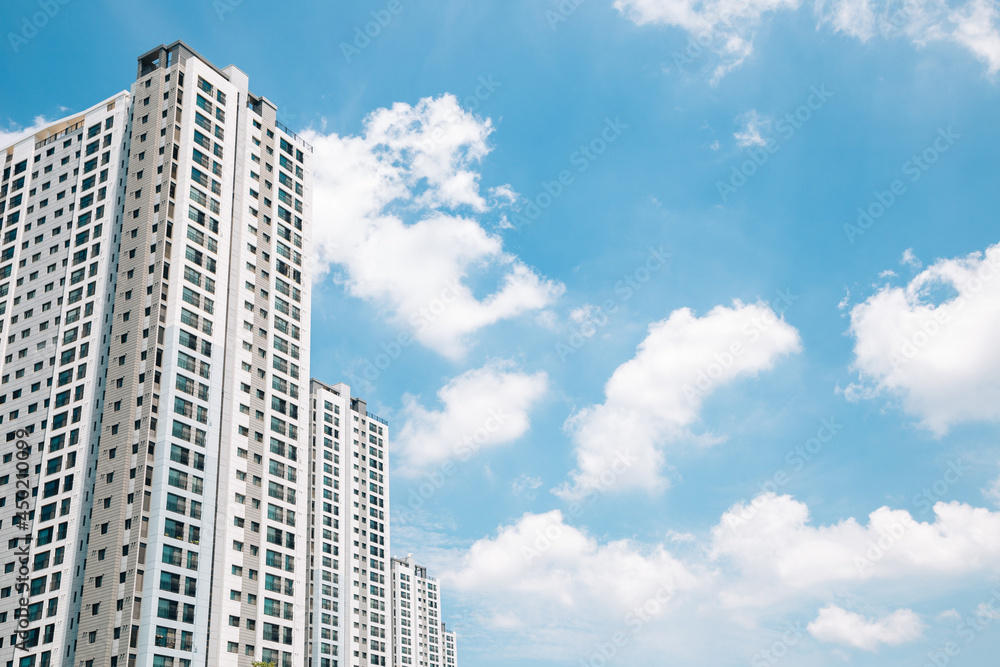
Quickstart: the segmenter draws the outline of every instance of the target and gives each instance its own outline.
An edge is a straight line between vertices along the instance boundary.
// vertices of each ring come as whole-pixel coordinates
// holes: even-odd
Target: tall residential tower
[[[100,432],[111,316],[116,288],[117,244],[121,233],[130,129],[131,95],[123,92],[85,111],[52,124],[10,146],[0,148],[3,163],[0,184],[0,355],[0,424],[6,436],[0,467],[0,530],[8,548],[3,557],[4,578],[0,586],[0,665],[12,664],[17,643],[18,665],[71,665],[86,553],[94,464]]]
[[[141,55],[131,92],[122,92],[0,149],[0,428],[6,435],[0,457],[0,540],[7,542],[0,585],[0,667],[248,667],[257,660],[288,667],[455,667],[455,637],[441,625],[437,583],[409,559],[391,560],[388,481],[389,426],[346,386],[310,380],[312,148],[277,121],[275,104],[250,92],[248,76],[232,65],[220,69],[179,41]]]
[[[330,386],[313,379],[310,386],[312,427],[311,468],[313,492],[310,520],[310,561],[314,579],[310,587],[310,643],[308,667],[360,667],[393,665],[391,637],[391,591],[388,478],[388,423],[367,411],[366,401],[351,397],[350,387],[342,383]]]
[[[306,638],[309,415],[298,407],[308,397],[310,288],[307,253],[311,218],[311,148],[277,121],[275,105],[249,92],[247,76],[232,65],[220,70],[179,41],[141,55],[132,94],[125,93],[7,148],[3,202],[5,244],[1,269],[7,357],[2,372],[10,441],[22,434],[31,447],[30,467],[18,470],[17,459],[3,463],[11,486],[18,471],[25,472],[32,532],[26,642],[1,648],[0,662],[16,658],[18,666],[41,665],[189,667],[271,660],[284,667],[303,664]],[[0,633],[13,634],[20,610],[17,596],[0,602]],[[0,528],[14,536],[12,515]],[[14,496],[3,511],[13,515]]]
[[[404,558],[393,558],[391,562],[393,622],[392,640],[394,647],[395,662],[394,667],[446,667],[446,649],[443,635],[444,627],[440,617],[440,592],[437,580],[429,576],[426,568],[416,563],[411,555]],[[454,633],[449,634],[453,657],[455,640]]]

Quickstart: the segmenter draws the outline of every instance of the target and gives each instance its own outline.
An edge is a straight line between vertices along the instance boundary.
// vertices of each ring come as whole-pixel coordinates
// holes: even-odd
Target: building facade
[[[448,631],[446,625],[443,621],[441,626],[442,648],[442,665],[445,667],[457,667],[457,639],[455,631]]]
[[[101,420],[111,312],[114,304],[116,248],[123,219],[124,182],[129,158],[130,94],[123,92],[81,113],[52,124],[9,147],[0,148],[3,164],[0,185],[0,354],[4,355],[0,378],[0,425],[6,435],[0,466],[0,531],[9,547],[3,561],[4,579],[0,587],[0,664],[11,664],[17,652],[23,665],[70,665],[75,639],[85,556],[81,546],[88,535],[93,465]]]
[[[0,458],[0,535],[8,544],[0,590],[0,667],[246,667],[259,660],[283,667],[455,666],[455,636],[441,624],[437,582],[411,559],[391,560],[388,482],[389,426],[344,384],[328,385],[310,378],[312,148],[277,121],[275,104],[249,91],[249,78],[233,65],[220,69],[180,41],[139,56],[136,82],[125,91],[0,149],[0,355],[0,425],[7,437]]]
[[[443,667],[446,663],[446,645],[440,607],[440,592],[437,580],[429,576],[426,568],[417,564],[411,556],[392,559],[393,629],[392,637],[395,657],[395,667]],[[453,656],[455,640],[454,633],[449,633]]]
[[[313,579],[310,586],[309,667],[360,667],[392,665],[391,622],[391,592],[388,478],[388,423],[368,412],[365,401],[351,397],[350,387],[344,384],[328,385],[314,379],[311,383],[311,500],[309,560]]]
[[[307,256],[311,215],[311,148],[277,122],[275,105],[249,92],[247,76],[234,67],[217,68],[179,41],[142,55],[133,89],[5,149],[10,175],[4,191],[5,275],[3,313],[7,313],[4,369],[8,433],[30,442],[28,519],[32,525],[27,640],[12,650],[3,625],[14,631],[15,597],[0,603],[0,629],[8,639],[0,664],[186,667],[271,660],[284,667],[303,664],[306,641],[308,478],[308,414],[298,409],[308,392],[310,291]],[[5,535],[17,519],[2,517]]]

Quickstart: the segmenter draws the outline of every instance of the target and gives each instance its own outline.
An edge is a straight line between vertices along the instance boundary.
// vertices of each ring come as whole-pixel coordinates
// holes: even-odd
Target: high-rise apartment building
[[[0,583],[0,665],[11,665],[17,652],[19,665],[70,665],[80,601],[93,479],[93,465],[100,428],[116,275],[116,247],[121,233],[130,127],[130,95],[123,92],[84,111],[52,124],[10,146],[0,148],[3,163],[0,186],[0,340],[0,427],[6,435],[0,466],[0,534],[8,547],[2,558],[4,576]]]
[[[0,649],[0,664],[154,667],[189,667],[271,660],[284,667],[303,665],[306,641],[309,415],[298,407],[308,393],[310,289],[307,257],[311,215],[311,148],[277,122],[275,105],[249,92],[247,76],[232,65],[220,70],[179,41],[142,55],[133,89],[6,148],[4,176],[0,319],[6,319],[0,405],[6,401],[9,452],[0,481],[10,485],[0,527],[7,539],[15,537],[15,482],[28,486],[25,520],[31,524],[26,625],[18,596],[0,594],[0,632],[9,640]],[[21,437],[31,449],[27,468],[19,467],[15,445]],[[12,650],[10,634],[25,629],[27,640]]]
[[[417,564],[411,555],[403,559],[393,558],[391,564],[392,574],[393,642],[396,667],[443,667],[456,662],[454,633],[446,633],[441,619],[439,586],[436,579],[428,576],[427,569]],[[452,662],[447,660],[449,642],[451,650]]]
[[[441,625],[442,649],[442,663],[443,667],[457,667],[457,639],[455,631],[448,631],[446,625],[443,621]]]
[[[391,634],[391,591],[388,477],[388,423],[368,412],[365,401],[351,397],[350,387],[342,383],[330,386],[314,379],[310,385],[311,438],[311,477],[312,485],[309,556],[313,579],[310,586],[310,631],[307,667],[360,667],[393,665]]]
[[[275,104],[250,92],[248,77],[234,66],[218,68],[178,41],[141,55],[133,88],[0,149],[0,355],[0,427],[6,435],[0,458],[0,538],[8,544],[0,585],[0,667],[247,667],[257,659],[284,667],[455,667],[455,637],[441,623],[437,583],[411,559],[390,559],[388,425],[345,385],[309,381],[310,305],[311,148],[277,121]]]

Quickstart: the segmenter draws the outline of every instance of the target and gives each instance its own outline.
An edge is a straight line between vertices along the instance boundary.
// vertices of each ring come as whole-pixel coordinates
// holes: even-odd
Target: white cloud
[[[945,0],[817,0],[814,6],[819,28],[824,26],[866,42],[876,37],[904,37],[919,47],[934,42],[950,42],[965,48],[984,64],[991,75],[1000,71],[1000,12],[993,0],[966,0],[950,4]],[[693,46],[680,50],[688,52],[693,48],[696,56],[705,48],[715,53],[720,62],[714,69],[713,82],[741,64],[753,53],[753,41],[764,20],[776,12],[798,10],[800,0],[615,0],[614,7],[638,25],[656,24],[676,27],[688,32]]]
[[[819,0],[816,5],[820,23],[830,25],[835,31],[842,32],[864,41],[880,35],[886,37],[903,36],[919,47],[933,42],[950,41],[968,50],[987,67],[988,72],[992,74],[1000,70],[1000,31],[998,27],[998,13],[996,5],[989,0],[972,0],[951,4],[942,0]]]
[[[54,121],[47,120],[42,116],[35,117],[31,126],[27,127],[21,127],[11,124],[8,129],[0,129],[0,149],[5,148],[43,129]]]
[[[588,303],[572,310],[569,314],[569,319],[574,325],[574,332],[586,339],[593,337],[603,326],[607,324],[607,314],[599,307]]]
[[[800,0],[615,0],[614,7],[638,25],[655,24],[677,27],[690,33],[697,44],[707,44],[718,54],[720,61],[713,75],[716,80],[732,69],[739,66],[753,51],[753,39],[765,14],[781,10],[797,9]]]
[[[949,18],[955,26],[951,36],[956,42],[970,50],[978,59],[986,65],[989,72],[993,74],[1000,70],[1000,30],[998,30],[998,9],[995,3],[988,0],[973,0],[951,13]]]
[[[1000,348],[996,344],[996,331],[1000,330],[1000,244],[963,258],[940,260],[921,272],[905,287],[886,286],[851,310],[850,332],[855,339],[853,368],[859,372],[859,382],[848,387],[847,396],[853,400],[885,394],[899,397],[906,411],[918,417],[923,425],[940,435],[957,423],[1000,420]]]
[[[522,496],[529,499],[534,499],[537,494],[535,493],[543,484],[543,480],[539,477],[532,476],[527,474],[523,474],[511,483],[511,488],[514,494],[518,496]]]
[[[791,497],[762,494],[749,503],[739,503],[726,512],[712,531],[712,558],[732,564],[741,574],[744,590],[736,586],[724,594],[728,604],[747,604],[749,600],[764,600],[763,591],[801,591],[835,583],[860,583],[876,579],[896,579],[904,577],[951,576],[996,568],[1000,558],[1000,513],[955,502],[934,504],[934,523],[918,522],[906,511],[882,507],[870,513],[866,527],[852,517],[827,526],[810,526],[809,507]]]
[[[835,31],[844,32],[865,42],[876,35],[879,29],[879,22],[870,0],[817,0],[816,10],[821,22],[831,24]]]
[[[904,252],[900,260],[900,264],[910,266],[916,269],[920,269],[923,265],[920,259],[916,257],[911,248],[907,248]]]
[[[585,657],[591,646],[622,628],[638,645],[633,656],[640,662],[655,654],[653,637],[693,641],[699,655],[689,664],[706,664],[744,647],[749,655],[767,644],[765,627],[798,627],[800,636],[808,630],[797,623],[803,610],[827,605],[807,628],[815,639],[870,650],[919,640],[925,625],[908,608],[871,619],[839,608],[835,599],[867,597],[866,606],[898,605],[899,584],[910,580],[928,583],[907,595],[918,601],[939,594],[947,582],[969,581],[974,574],[992,578],[1000,569],[1000,513],[957,503],[937,503],[933,523],[917,523],[907,512],[883,507],[871,513],[866,526],[852,518],[828,525],[810,525],[808,506],[787,496],[763,495],[748,506],[737,505],[725,513],[708,537],[670,532],[651,542],[596,537],[581,527],[571,525],[563,513],[526,514],[469,546],[439,553],[435,567],[463,614],[484,624],[478,630],[496,638],[504,648],[522,655]],[[635,611],[654,610],[658,626],[638,636]],[[720,654],[713,654],[709,639],[722,633],[730,639]],[[870,561],[859,571],[857,558]],[[893,526],[905,526],[901,535]]]
[[[544,371],[529,375],[517,370],[510,361],[492,361],[481,368],[472,370],[450,380],[437,394],[442,407],[436,410],[422,405],[418,397],[407,394],[403,399],[403,425],[395,439],[395,448],[400,460],[400,473],[414,475],[455,460],[467,460],[478,451],[514,441],[523,436],[530,427],[530,413],[547,391],[548,379]]]
[[[738,120],[744,128],[734,134],[738,147],[743,149],[755,146],[760,147],[766,146],[768,142],[761,134],[761,129],[770,124],[770,119],[760,114],[754,109],[742,115]]]
[[[491,202],[482,196],[476,166],[488,153],[493,124],[461,109],[453,95],[422,99],[417,105],[398,104],[369,114],[361,136],[341,136],[308,131],[303,135],[315,148],[314,240],[320,277],[336,264],[344,273],[340,276],[352,295],[388,307],[393,322],[410,330],[420,342],[454,359],[464,353],[470,334],[494,323],[547,307],[563,292],[564,286],[541,277],[516,257],[504,251],[500,237],[488,233],[476,218],[510,201],[513,193],[508,185],[497,186],[490,191]],[[497,275],[496,291],[480,299],[474,295],[475,279],[484,280]]]
[[[799,333],[763,303],[746,305],[736,300],[732,307],[719,306],[700,319],[687,308],[674,311],[668,319],[650,325],[648,337],[640,344],[635,358],[618,367],[605,387],[606,402],[582,409],[570,417],[566,425],[576,442],[577,468],[570,480],[555,492],[566,498],[580,497],[594,489],[637,487],[653,492],[663,487],[664,445],[690,436],[689,428],[698,420],[703,401],[718,387],[771,368],[778,358],[800,350]]]
[[[992,500],[1000,508],[1000,476],[985,490],[985,495]]]
[[[708,536],[667,532],[662,539],[645,542],[593,536],[558,511],[524,515],[466,548],[452,548],[448,554],[440,553],[436,564],[443,586],[454,592],[452,600],[466,617],[482,621],[482,630],[506,650],[522,655],[587,661],[588,652],[622,628],[634,644],[628,657],[643,664],[674,642],[688,642],[698,654],[682,664],[721,664],[744,648],[747,656],[771,644],[765,627],[780,627],[802,636],[808,631],[802,614],[828,604],[807,628],[816,639],[870,650],[920,639],[924,627],[908,608],[871,619],[842,610],[834,600],[868,598],[859,603],[876,608],[899,608],[900,583],[920,580],[922,587],[907,586],[906,596],[916,601],[935,599],[952,584],[966,584],[977,574],[989,582],[1000,570],[1000,513],[957,503],[937,503],[933,522],[917,523],[907,512],[883,507],[871,513],[865,526],[851,517],[828,525],[811,525],[808,506],[787,496],[763,495],[748,505],[737,505],[725,512]],[[638,634],[635,611],[655,609],[658,626]],[[723,647],[708,640],[722,634],[728,638]],[[644,605],[659,592],[662,599],[650,608]],[[793,664],[810,664],[790,651]],[[869,562],[859,569],[858,559]]]
[[[990,603],[983,602],[978,605],[976,611],[976,616],[980,619],[992,621],[996,621],[1000,620],[1000,610],[994,609]]]
[[[602,543],[582,530],[566,523],[561,512],[553,511],[543,514],[527,513],[512,525],[500,527],[496,535],[476,541],[455,563],[452,571],[442,576],[443,585],[465,593],[472,593],[517,604],[512,598],[520,598],[526,614],[529,606],[547,614],[556,609],[564,613],[571,609],[582,615],[585,609],[602,616],[622,614],[663,591],[660,602],[666,607],[680,592],[694,589],[705,581],[705,575],[683,564],[662,545],[644,547],[626,539]],[[530,606],[523,603],[527,597],[533,601]]]
[[[917,615],[911,609],[900,609],[878,620],[871,620],[859,614],[850,612],[832,604],[820,610],[816,619],[808,625],[808,631],[816,639],[823,642],[840,644],[868,651],[875,651],[883,644],[893,646],[915,641],[921,637],[925,626]]]

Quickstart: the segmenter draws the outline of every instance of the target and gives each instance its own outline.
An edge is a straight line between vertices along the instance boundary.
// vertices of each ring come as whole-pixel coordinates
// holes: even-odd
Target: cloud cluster
[[[830,601],[841,597],[873,596],[874,582],[922,581],[928,590],[976,575],[995,577],[1000,569],[1000,513],[957,503],[937,503],[933,522],[916,522],[908,512],[884,507],[871,513],[865,524],[851,517],[829,525],[811,525],[808,506],[790,497],[765,494],[748,503],[730,508],[705,538],[666,534],[661,541],[603,540],[574,525],[559,511],[524,515],[464,549],[456,549],[440,563],[446,568],[441,580],[467,610],[489,610],[481,620],[489,633],[514,632],[522,645],[551,647],[561,635],[564,654],[572,656],[583,636],[586,642],[607,637],[618,627],[628,627],[649,600],[657,600],[656,628],[635,641],[648,643],[698,617],[711,624],[711,635],[723,632],[730,638],[725,650],[730,659],[739,650],[734,638],[746,631],[747,648],[764,643],[762,621],[784,613],[798,635],[868,651],[918,641],[926,628],[921,618],[906,608],[871,619]],[[709,646],[699,645],[700,665],[712,654]],[[826,604],[815,617],[810,614],[819,600]],[[799,643],[793,636],[785,650]],[[874,602],[891,606],[892,599]]]
[[[918,616],[910,609],[901,609],[880,619],[871,620],[859,614],[847,611],[836,605],[830,605],[820,610],[815,620],[808,625],[808,632],[819,641],[837,643],[868,651],[875,651],[882,645],[894,646],[917,640],[921,637],[925,626]]]
[[[725,513],[712,532],[712,557],[734,567],[744,584],[780,591],[792,592],[845,583],[860,583],[874,579],[894,579],[935,575],[954,576],[995,567],[1000,557],[1000,513],[959,503],[937,503],[934,507],[935,522],[917,522],[908,511],[882,507],[871,513],[865,526],[853,518],[824,526],[811,526],[808,506],[792,497],[763,494],[747,504],[737,504]],[[761,599],[754,590],[740,590],[741,585],[726,593],[725,597],[731,604],[742,604],[749,599]]]
[[[455,593],[457,603],[478,619],[489,634],[516,633],[518,650],[528,654],[541,649],[570,657],[618,629],[637,631],[625,635],[648,655],[659,638],[684,626],[689,634],[709,618],[713,636],[723,631],[730,639],[725,648],[728,658],[743,645],[750,651],[768,636],[761,622],[779,612],[787,615],[794,633],[786,636],[786,652],[807,634],[815,640],[870,651],[920,640],[926,627],[922,620],[907,608],[870,619],[829,600],[871,593],[875,581],[921,580],[930,587],[978,574],[997,575],[1000,552],[1000,513],[959,504],[938,503],[933,523],[918,523],[904,511],[881,508],[870,515],[866,526],[852,518],[828,525],[810,525],[808,507],[789,497],[763,496],[751,502],[759,511],[750,515],[742,505],[729,509],[705,540],[665,535],[662,541],[603,540],[572,524],[561,512],[528,513],[464,549],[455,549],[441,560],[443,585]],[[703,664],[713,651],[699,643],[697,664]],[[874,566],[859,572],[857,558],[871,560]],[[737,513],[744,527],[734,531],[731,518]],[[659,623],[651,633],[637,633],[647,623]],[[817,599],[827,604],[813,617]],[[904,534],[895,529],[897,524],[907,527]]]
[[[877,36],[889,37],[900,36],[910,39],[917,47],[933,42],[952,42],[968,50],[986,66],[988,72],[992,74],[1000,70],[1000,35],[997,6],[988,0],[972,0],[951,4],[941,0],[821,0],[816,4],[821,23],[829,24],[835,31],[846,33],[863,41],[867,41]]]
[[[545,279],[504,249],[501,238],[488,232],[478,218],[489,212],[497,200],[508,201],[509,187],[501,186],[486,197],[481,190],[477,165],[488,153],[492,123],[463,110],[454,96],[446,95],[410,105],[399,103],[369,114],[359,137],[308,131],[303,136],[315,147],[314,242],[320,277],[335,266],[351,294],[387,308],[394,323],[411,331],[419,342],[453,359],[463,355],[471,334],[493,323],[549,307],[564,290],[561,284]],[[480,299],[474,291],[484,280],[492,280],[496,290]]]
[[[452,379],[436,393],[442,408],[436,409],[425,407],[415,395],[403,396],[403,424],[395,438],[394,446],[400,461],[400,472],[406,475],[415,475],[454,460],[466,460],[479,451],[513,441],[524,435],[530,427],[530,413],[547,392],[548,378],[544,372],[529,374],[518,370],[512,362],[495,360]]]
[[[576,613],[591,612],[602,618],[621,615],[661,590],[661,601],[665,604],[680,592],[692,590],[704,584],[707,576],[700,568],[683,564],[662,545],[644,546],[627,539],[602,543],[581,529],[568,524],[559,510],[542,514],[527,513],[511,525],[500,527],[495,535],[475,542],[457,561],[453,570],[441,579],[446,585],[460,591],[482,593],[506,605],[516,598],[547,601],[540,608],[548,611],[553,607]]]
[[[878,36],[887,38],[903,37],[919,47],[934,42],[949,42],[964,48],[985,65],[990,75],[1000,71],[1000,13],[995,2],[988,0],[968,0],[951,4],[943,0],[816,0],[815,9],[818,24],[866,42]],[[799,0],[615,0],[614,6],[638,25],[657,24],[676,27],[688,32],[696,46],[714,51],[720,61],[713,72],[715,81],[744,62],[753,53],[753,41],[766,17],[781,11],[796,11],[800,5]]]
[[[859,381],[847,389],[848,398],[857,399],[883,394],[901,398],[904,409],[919,418],[923,426],[942,436],[956,423],[1000,420],[1000,348],[996,344],[996,331],[1000,330],[1000,248],[999,244],[965,257],[940,260],[929,266],[903,287],[887,285],[850,311],[850,333],[855,338],[853,367],[859,374]]]
[[[674,27],[687,31],[698,44],[710,45],[720,56],[720,64],[716,67],[714,76],[716,80],[732,69],[738,67],[753,51],[753,39],[765,15],[776,11],[798,9],[800,0],[615,0],[613,6],[639,25],[656,24]]]
[[[718,306],[700,319],[687,307],[673,312],[667,319],[650,325],[647,338],[641,343],[634,358],[618,367],[605,386],[605,402],[584,408],[571,416],[566,425],[576,444],[577,466],[570,480],[556,491],[565,498],[576,498],[596,490],[640,488],[652,492],[663,488],[664,446],[690,436],[689,428],[698,420],[704,400],[717,389],[740,378],[751,377],[771,368],[779,358],[800,350],[799,333],[763,303],[746,304],[736,301],[731,307]]]

